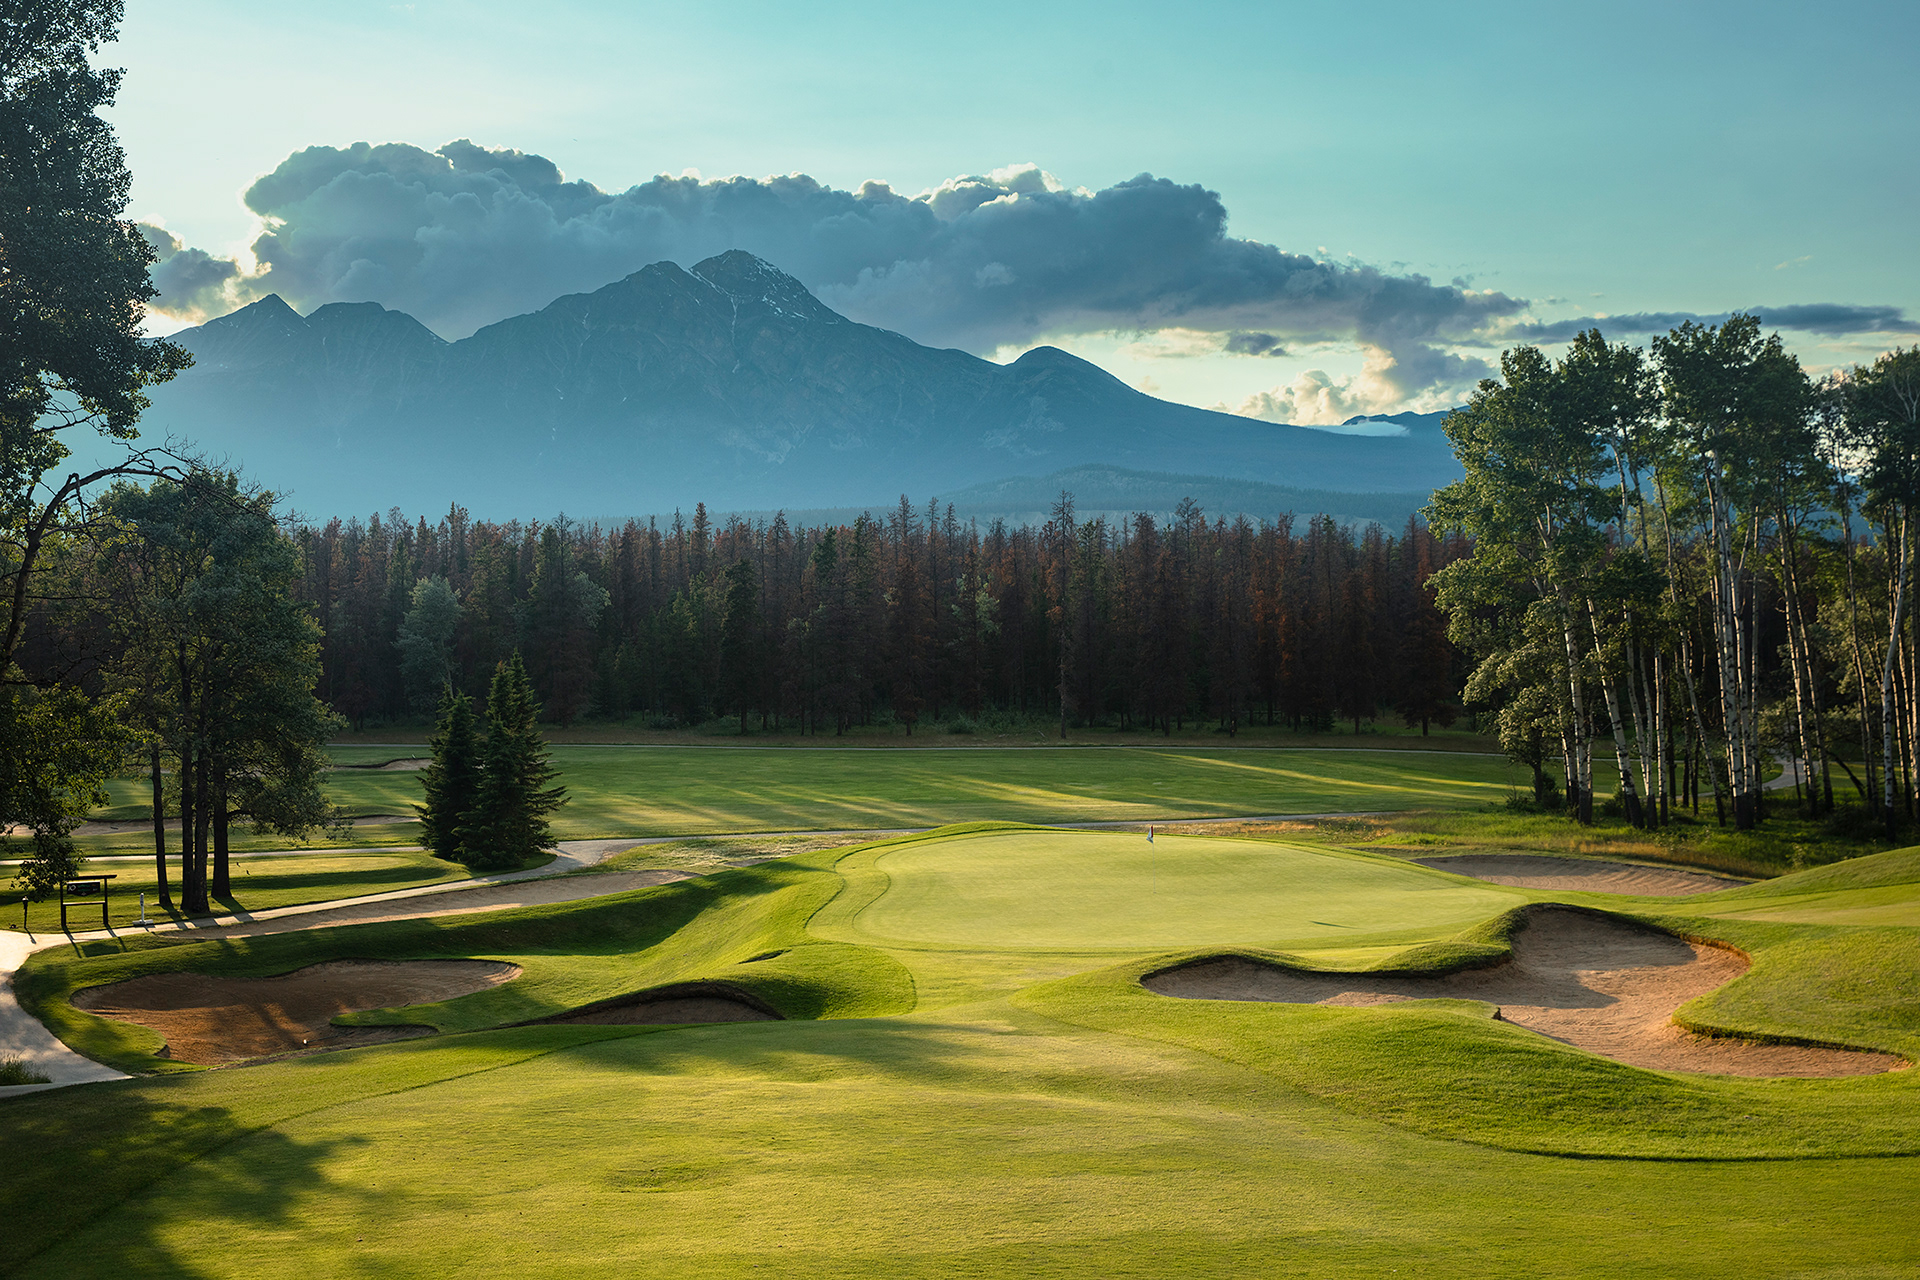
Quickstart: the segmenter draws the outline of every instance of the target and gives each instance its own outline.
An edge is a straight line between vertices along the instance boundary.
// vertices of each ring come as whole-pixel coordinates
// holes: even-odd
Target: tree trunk
[[[156,861],[155,865],[158,901],[163,908],[171,908],[173,904],[167,864],[167,843],[165,830],[164,793],[160,746],[157,737],[150,747],[150,764],[152,821]]]
[[[193,851],[197,816],[195,789],[195,761],[190,738],[182,748],[179,761],[179,776],[181,793],[182,853],[181,877],[182,909],[189,916],[205,915],[208,910],[204,881],[196,875],[196,862]]]
[[[1883,814],[1889,839],[1897,834],[1899,816],[1894,804],[1895,759],[1894,682],[1895,665],[1901,631],[1901,623],[1910,571],[1909,545],[1903,516],[1899,536],[1899,565],[1890,620],[1890,632],[1881,675],[1882,705],[1881,710],[1882,726]]]
[[[217,772],[211,798],[211,809],[213,846],[213,874],[212,897],[223,900],[231,898],[228,839],[230,819],[223,768]]]
[[[209,891],[210,882],[208,857],[212,802],[210,779],[211,764],[209,755],[204,749],[197,753],[194,773],[195,809],[193,852],[196,883],[202,911],[210,914],[212,907]]]

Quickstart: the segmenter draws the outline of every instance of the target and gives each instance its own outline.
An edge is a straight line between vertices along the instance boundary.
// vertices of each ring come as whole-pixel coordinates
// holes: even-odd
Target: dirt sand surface
[[[1514,940],[1513,961],[1494,968],[1427,977],[1302,972],[1239,957],[1222,957],[1147,976],[1142,985],[1160,994],[1184,998],[1354,1005],[1439,997],[1473,999],[1497,1004],[1502,1019],[1633,1066],[1664,1070],[1756,1077],[1824,1077],[1881,1073],[1904,1065],[1903,1059],[1887,1054],[1694,1036],[1671,1023],[1678,1006],[1725,984],[1748,969],[1748,961],[1736,953],[1693,943],[1621,920],[1555,907],[1536,908]]]
[[[423,1027],[331,1027],[331,1018],[349,1012],[446,1000],[503,983],[520,974],[519,966],[493,961],[378,961],[346,960],[313,965],[286,975],[263,979],[238,979],[189,973],[156,974],[79,992],[72,1003],[96,1015],[148,1026],[167,1038],[166,1056],[188,1063],[211,1065],[312,1048],[344,1048],[431,1033]]]
[[[1611,862],[1532,855],[1459,855],[1411,859],[1417,864],[1494,883],[1553,891],[1584,891],[1646,896],[1685,896],[1742,886],[1742,881],[1694,871]]]

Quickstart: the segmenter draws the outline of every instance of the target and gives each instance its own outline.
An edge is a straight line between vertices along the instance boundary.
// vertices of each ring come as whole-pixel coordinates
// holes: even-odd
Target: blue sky
[[[242,192],[303,148],[403,141],[430,152],[455,139],[536,154],[607,193],[691,169],[706,178],[803,174],[840,193],[879,179],[907,198],[960,178],[1031,164],[1088,198],[1144,173],[1218,194],[1227,236],[1323,262],[1376,308],[1406,277],[1505,300],[1483,319],[1412,330],[1271,308],[1174,314],[1171,305],[1032,304],[1031,323],[949,321],[939,289],[903,301],[904,270],[883,295],[778,262],[857,317],[1002,358],[1051,340],[1167,397],[1295,419],[1447,402],[1524,322],[1818,304],[1895,309],[1886,328],[1856,322],[1786,335],[1811,368],[1851,363],[1913,337],[1920,310],[1920,117],[1910,90],[1920,55],[1920,6],[1913,3],[1741,4],[974,4],[969,6],[341,3],[293,6],[206,0],[130,0],[122,39],[104,58],[129,72],[114,117],[136,176],[133,213],[214,257],[245,256],[262,226]],[[302,308],[354,292],[420,313],[432,291],[317,267],[277,273]],[[446,332],[484,318],[491,294],[424,318]],[[1244,328],[1269,334],[1284,355],[1234,355],[1224,344]],[[320,215],[312,201],[286,214],[299,232]],[[584,285],[559,272],[551,293]]]

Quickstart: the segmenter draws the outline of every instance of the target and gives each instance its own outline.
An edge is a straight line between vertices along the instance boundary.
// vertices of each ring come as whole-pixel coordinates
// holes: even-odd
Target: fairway
[[[1493,886],[1384,856],[1280,840],[1047,830],[998,824],[826,849],[608,897],[482,914],[220,940],[140,938],[36,954],[15,985],[71,1041],[131,1069],[173,1074],[0,1101],[0,1141],[37,1157],[0,1180],[0,1211],[16,1228],[22,1276],[109,1278],[131,1273],[305,1279],[319,1256],[348,1274],[977,1277],[1480,1275],[1668,1277],[1819,1277],[1916,1275],[1920,1245],[1902,1224],[1920,1189],[1920,1073],[1906,1069],[1842,1078],[1749,1078],[1637,1068],[1500,1019],[1485,998],[1418,998],[1361,1007],[1157,995],[1143,979],[1226,952],[1261,963],[1367,971],[1390,986],[1429,973],[1494,974],[1541,902],[1739,947],[1753,968],[1681,1009],[1695,1029],[1920,1055],[1920,1010],[1911,997],[1920,929],[1888,921],[1862,928],[1762,919],[1764,912],[1903,912],[1920,903],[1920,850],[1884,854],[1694,898],[1642,898]],[[217,1072],[158,1056],[154,1034],[73,1008],[74,991],[189,971],[249,982],[335,962],[479,960],[520,975],[469,996],[339,1017],[335,1026],[437,1028],[436,1037]],[[787,1019],[707,1026],[518,1025],[685,982],[739,989]]]
[[[853,930],[865,940],[946,944],[982,948],[1180,948],[1212,944],[1328,946],[1371,933],[1461,926],[1524,901],[1524,895],[1492,886],[1476,887],[1438,878],[1402,862],[1281,843],[1220,838],[1163,836],[1151,843],[1137,833],[1045,833],[1019,832],[915,844],[882,854],[874,864],[888,882],[884,894],[854,917]]]
[[[550,755],[570,798],[553,817],[554,839],[807,830],[879,830],[984,821],[1053,823],[1174,820],[1210,817],[1477,807],[1511,794],[1520,778],[1503,758],[1452,751],[1156,747],[1122,747],[755,748],[555,745]],[[420,771],[341,767],[327,775],[328,798],[354,816],[389,815],[412,819],[421,796]],[[84,833],[76,841],[90,854],[134,853],[151,848],[145,781],[122,777],[109,783],[110,805],[93,816],[129,824],[118,832]],[[315,833],[302,843],[314,846],[412,844],[421,838],[417,821],[358,826],[343,837]],[[341,764],[375,764],[419,755],[423,747],[336,747]],[[285,848],[288,840],[235,826],[235,849]]]

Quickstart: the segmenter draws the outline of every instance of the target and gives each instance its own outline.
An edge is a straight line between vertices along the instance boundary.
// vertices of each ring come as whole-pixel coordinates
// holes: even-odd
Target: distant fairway
[[[800,830],[870,830],[984,821],[1055,823],[1476,807],[1509,795],[1517,781],[1512,766],[1499,757],[1443,751],[1160,747],[1144,744],[1130,747],[750,748],[556,745],[551,756],[570,797],[553,819],[555,839]],[[333,769],[326,780],[329,798],[355,815],[412,815],[421,795],[421,773],[354,767]],[[110,805],[94,816],[129,824],[124,831],[80,836],[83,851],[136,853],[151,848],[145,780],[125,777],[110,783]],[[342,838],[310,837],[309,845],[411,844],[419,840],[418,823],[359,826]],[[340,763],[363,766],[421,754],[423,747],[336,748]],[[235,849],[285,848],[284,837],[256,837],[243,825],[234,829]]]
[[[1526,895],[1492,886],[1474,887],[1438,878],[1407,863],[1297,845],[1221,838],[1162,836],[1151,844],[1140,834],[1016,832],[908,845],[881,855],[874,864],[888,881],[885,893],[854,918],[853,931],[866,940],[940,943],[982,948],[1178,948],[1212,944],[1326,946],[1369,933],[1457,927],[1523,902]]]

